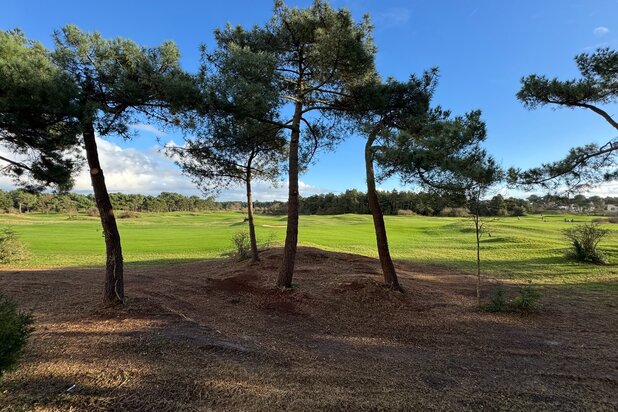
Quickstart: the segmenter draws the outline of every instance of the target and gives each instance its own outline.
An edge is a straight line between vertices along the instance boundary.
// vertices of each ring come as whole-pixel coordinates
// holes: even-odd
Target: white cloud
[[[600,27],[596,27],[593,31],[593,34],[597,36],[601,37],[609,33],[611,31],[606,27],[602,26],[598,26]]]
[[[145,151],[141,151],[134,148],[124,148],[110,141],[96,137],[100,160],[109,192],[136,193],[156,195],[163,191],[176,192],[188,195],[201,195],[189,177],[185,176],[170,158],[166,157],[159,146],[155,146]],[[275,185],[266,182],[256,181],[253,185],[253,199],[266,201],[275,200],[286,201],[288,196],[288,185],[286,180]],[[75,178],[74,191],[82,193],[92,193],[90,178],[87,167],[83,167],[81,171]],[[221,200],[235,200],[242,201],[246,197],[244,185],[239,185],[221,191],[217,197]],[[330,191],[299,181],[299,187],[302,197]],[[0,189],[11,190],[15,187],[11,179],[0,173]],[[0,146],[0,156],[15,157],[8,149]],[[171,139],[166,145],[171,146],[178,145]]]
[[[110,192],[151,194],[155,195],[164,191],[176,192],[188,195],[201,194],[189,177],[185,176],[170,158],[166,157],[159,147],[153,147],[145,153],[133,148],[123,148],[107,140],[97,138],[97,142],[101,164],[104,171],[107,185]],[[288,182],[281,182],[275,186],[265,182],[256,181],[253,185],[253,195],[255,200],[287,200]],[[216,198],[222,200],[245,200],[245,185],[238,185],[221,191]],[[76,178],[75,191],[86,192],[91,192],[90,178],[87,170],[83,170]],[[325,191],[300,181],[299,186],[301,195],[306,196]],[[175,142],[171,140],[165,145],[178,146]]]
[[[606,196],[614,197],[618,195],[618,182],[614,181],[612,182],[604,182],[601,186],[591,189],[587,192],[582,194],[588,197],[593,196],[608,197]]]
[[[288,195],[288,185],[287,181],[279,182],[275,185],[268,182],[258,181],[254,181],[252,187],[253,197],[255,201],[271,201],[276,200],[283,201],[287,201]],[[220,201],[243,200],[246,198],[245,185],[238,185],[221,191],[218,197]],[[330,191],[307,184],[299,180],[299,191],[301,196],[305,197],[321,193],[331,192]]]
[[[194,194],[198,192],[195,188],[190,179],[183,175],[175,164],[167,158],[155,147],[145,152],[132,148],[123,148],[105,139],[97,138],[97,143],[101,165],[105,175],[106,183],[110,192],[154,194],[164,191],[171,191],[188,194]],[[80,192],[91,192],[91,185],[88,171],[85,167],[76,178],[74,190]]]
[[[150,124],[142,123],[136,123],[131,125],[131,128],[141,131],[152,133],[156,136],[159,137],[164,136],[166,133],[163,131]]]

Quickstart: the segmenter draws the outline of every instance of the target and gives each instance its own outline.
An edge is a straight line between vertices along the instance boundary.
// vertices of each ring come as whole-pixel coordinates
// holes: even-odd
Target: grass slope
[[[520,218],[504,218],[487,223],[490,235],[485,235],[482,241],[483,268],[493,276],[504,280],[541,282],[551,284],[585,284],[590,287],[611,285],[612,289],[618,289],[618,267],[614,264],[606,266],[594,266],[575,263],[564,258],[564,251],[567,245],[560,231],[590,218],[577,216],[574,223],[565,222],[563,216],[546,217],[544,222],[539,215]],[[246,229],[242,213],[167,213],[163,214],[142,214],[139,218],[119,220],[125,259],[128,264],[158,264],[220,257],[231,250],[231,237],[235,232]],[[23,214],[0,216],[0,226],[11,226],[28,246],[32,256],[28,261],[20,263],[19,267],[50,267],[102,265],[104,261],[104,244],[98,218],[82,216],[70,221],[66,215]],[[469,220],[458,218],[387,216],[386,221],[393,258],[466,269],[474,269],[474,233]],[[335,215],[331,216],[301,216],[300,243],[332,251],[348,252],[374,257],[376,253],[372,222],[370,215]],[[269,240],[274,244],[282,244],[285,234],[286,217],[257,216],[258,239],[263,242]],[[614,233],[618,228],[607,224],[613,233],[601,246],[612,262],[618,262],[618,238]]]

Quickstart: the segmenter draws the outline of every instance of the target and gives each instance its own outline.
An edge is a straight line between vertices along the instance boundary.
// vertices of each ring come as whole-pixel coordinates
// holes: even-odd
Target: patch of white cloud
[[[162,192],[175,192],[187,195],[201,195],[200,191],[188,176],[183,175],[181,171],[174,161],[165,155],[161,147],[154,146],[144,152],[134,148],[124,148],[108,140],[98,137],[96,139],[99,153],[99,157],[109,192],[134,193],[156,195]],[[288,196],[288,186],[287,181],[278,182],[274,184],[257,180],[253,185],[253,196],[255,200],[269,201],[274,200],[286,201]],[[217,196],[218,200],[229,201],[241,201],[246,198],[245,185],[237,185],[220,191]],[[92,193],[92,188],[88,168],[84,167],[75,177],[75,184],[73,191],[81,193]],[[329,191],[300,181],[299,188],[301,196],[308,196]],[[11,190],[16,188],[12,179],[0,173],[0,189]],[[15,158],[14,154],[7,148],[0,146],[0,155],[9,158]],[[179,146],[175,141],[169,140],[165,146]]]
[[[287,201],[289,187],[287,181],[283,181],[273,184],[269,182],[259,181],[255,181],[252,185],[252,190],[254,201]],[[244,185],[237,185],[221,191],[217,198],[222,201],[243,200],[246,198],[246,190]],[[299,181],[299,192],[302,197],[306,197],[317,194],[329,192],[330,191],[313,186],[302,181]]]
[[[131,125],[131,128],[141,131],[151,133],[158,137],[162,137],[166,134],[165,132],[150,124],[144,123],[136,123]]]
[[[593,33],[596,36],[601,37],[607,35],[610,31],[607,27],[603,26],[599,26],[599,27],[594,28]]]
[[[163,191],[170,191],[188,194],[196,194],[198,191],[187,177],[183,175],[177,166],[154,147],[145,152],[132,148],[123,148],[107,140],[97,137],[97,143],[101,165],[105,176],[107,187],[110,192],[157,194]],[[89,171],[85,168],[76,176],[74,190],[80,192],[92,192]]]
[[[614,181],[610,182],[606,182],[599,186],[591,189],[583,194],[588,197],[593,196],[608,197],[613,197],[617,196],[618,192],[618,181]]]

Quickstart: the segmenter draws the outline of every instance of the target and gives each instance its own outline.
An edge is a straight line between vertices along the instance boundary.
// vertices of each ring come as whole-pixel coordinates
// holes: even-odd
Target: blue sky
[[[369,12],[375,25],[375,41],[378,47],[377,65],[382,75],[402,79],[433,66],[440,67],[441,79],[434,101],[457,114],[481,108],[488,130],[487,149],[505,166],[527,167],[562,157],[569,147],[591,142],[605,142],[617,132],[597,115],[583,110],[553,110],[549,108],[527,111],[515,98],[521,76],[534,73],[565,78],[576,77],[578,73],[573,61],[575,55],[601,46],[618,47],[618,0],[536,0],[400,1],[332,0],[333,6],[349,8],[357,19]],[[125,1],[108,0],[103,2],[3,0],[0,29],[21,28],[30,37],[51,46],[51,31],[71,22],[85,30],[101,32],[106,37],[123,36],[145,45],[156,45],[165,40],[174,40],[181,50],[183,66],[188,70],[196,70],[199,61],[198,44],[212,45],[212,30],[229,22],[249,26],[265,22],[271,15],[273,2],[268,0],[212,2],[208,1]],[[111,191],[154,192],[173,190],[188,193],[193,190],[190,182],[182,177],[156,150],[155,133],[142,126],[136,139],[127,143],[111,137],[105,144],[108,150],[101,158],[109,164],[106,168]],[[334,153],[323,153],[307,173],[301,176],[305,194],[324,191],[342,191],[348,188],[364,189],[362,142],[359,137],[343,142]],[[274,189],[258,184],[257,199],[285,198],[284,187]],[[608,184],[595,192],[602,194],[618,194],[618,185]],[[158,185],[149,170],[156,170],[155,175],[169,174],[164,186]],[[241,190],[230,190],[221,194],[222,199],[241,198]],[[382,188],[400,188],[396,179],[383,183]],[[76,189],[88,190],[87,179],[80,178]],[[289,5],[306,6],[310,1],[287,1]],[[618,105],[606,108],[611,114],[618,115]],[[178,136],[166,135],[163,140],[178,140]],[[113,167],[115,174],[109,179]]]

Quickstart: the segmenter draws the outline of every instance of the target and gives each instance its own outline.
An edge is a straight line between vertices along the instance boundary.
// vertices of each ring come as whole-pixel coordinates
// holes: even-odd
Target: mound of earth
[[[403,262],[396,264],[405,293],[394,292],[382,287],[379,263],[373,258],[300,247],[293,290],[283,291],[273,287],[282,253],[280,249],[265,250],[259,263],[214,260],[164,266],[128,267],[126,273],[127,304],[120,310],[99,307],[103,269],[73,269],[0,272],[0,289],[36,315],[36,328],[18,370],[6,375],[0,395],[0,410],[75,411],[140,410],[173,411],[214,410],[524,410],[618,410],[618,307],[610,295],[595,292],[544,288],[544,311],[529,316],[482,313],[475,309],[475,278],[458,271]]]

